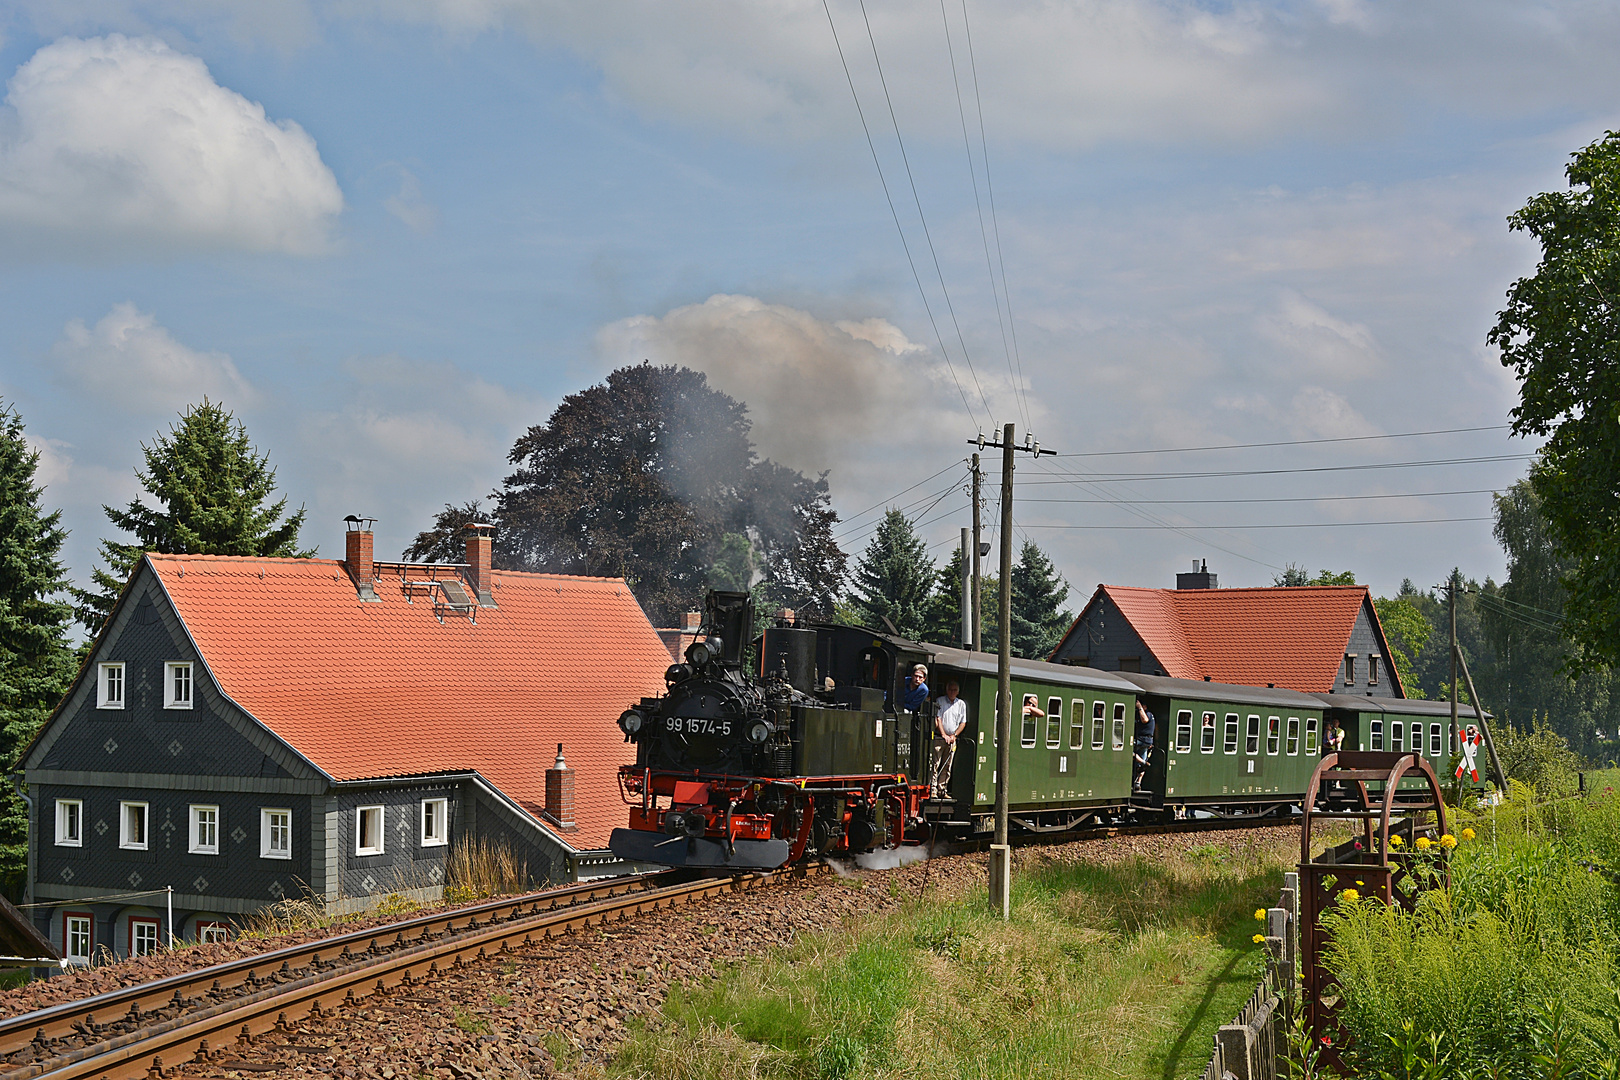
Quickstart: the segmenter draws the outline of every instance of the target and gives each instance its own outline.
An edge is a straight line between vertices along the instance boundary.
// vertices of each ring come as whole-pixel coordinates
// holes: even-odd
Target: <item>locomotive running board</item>
[[[778,868],[787,862],[790,854],[789,844],[782,839],[733,841],[733,856],[727,859],[720,842],[701,838],[689,838],[644,830],[617,828],[610,835],[609,849],[618,857],[627,861],[681,867],[708,867],[742,870],[769,870]]]

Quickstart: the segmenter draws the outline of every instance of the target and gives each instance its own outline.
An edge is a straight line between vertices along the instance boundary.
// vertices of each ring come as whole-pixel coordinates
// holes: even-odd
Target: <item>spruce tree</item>
[[[1018,563],[1013,566],[1011,574],[1011,619],[1010,636],[1013,655],[1033,659],[1046,659],[1057,645],[1073,619],[1073,614],[1061,608],[1069,593],[1069,586],[1057,572],[1051,560],[1032,542],[1026,540],[1022,546]]]
[[[929,595],[937,575],[924,543],[916,534],[910,521],[898,510],[890,509],[886,514],[856,565],[851,599],[865,623],[879,629],[886,618],[903,637],[922,638],[927,632]]]
[[[309,557],[313,552],[298,549],[298,533],[307,513],[302,507],[282,521],[288,499],[265,505],[275,489],[275,471],[251,443],[244,425],[221,405],[205,400],[200,406],[190,406],[166,435],[160,434],[151,445],[141,444],[146,466],[135,474],[157,505],[148,507],[138,496],[124,510],[102,507],[114,525],[136,536],[133,542],[102,540],[101,555],[107,567],[93,570],[94,590],[74,589],[76,618],[94,635],[99,633],[143,552],[278,557]]]
[[[0,755],[9,771],[67,690],[77,667],[65,632],[74,610],[64,597],[69,584],[59,554],[68,532],[60,527],[60,510],[46,513],[41,505],[42,488],[34,482],[41,454],[28,447],[20,414],[0,403]],[[11,895],[18,896],[27,865],[27,811],[8,782],[0,800],[0,877]]]

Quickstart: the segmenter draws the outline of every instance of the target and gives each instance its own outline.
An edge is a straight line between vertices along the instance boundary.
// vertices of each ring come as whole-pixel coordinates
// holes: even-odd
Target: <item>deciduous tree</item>
[[[66,597],[69,582],[59,554],[68,533],[60,527],[60,511],[46,512],[42,504],[43,488],[35,482],[41,455],[26,443],[22,419],[15,409],[0,403],[0,758],[8,769],[14,767],[19,752],[34,736],[68,689],[77,666],[65,632],[74,612]],[[0,796],[0,875],[14,896],[26,868],[28,819],[24,806],[8,783]]]
[[[1520,403],[1511,411],[1515,435],[1546,437],[1529,477],[1554,545],[1569,563],[1561,578],[1567,591],[1564,606],[1572,669],[1592,670],[1620,661],[1620,490],[1620,246],[1620,133],[1611,132],[1574,154],[1566,172],[1570,190],[1538,194],[1509,219],[1510,230],[1529,233],[1543,251],[1534,274],[1513,282],[1489,339],[1520,380]]]
[[[288,498],[267,504],[275,489],[275,471],[252,443],[244,426],[221,405],[207,401],[187,408],[167,435],[159,434],[150,446],[141,444],[146,466],[135,474],[156,505],[148,505],[138,496],[124,510],[102,507],[114,526],[135,535],[133,541],[103,540],[100,553],[107,566],[93,571],[94,590],[75,589],[76,617],[93,635],[99,633],[143,552],[282,557],[308,557],[314,553],[298,548],[298,534],[307,514],[303,507],[284,518]]]
[[[459,563],[466,559],[466,524],[487,522],[481,500],[472,500],[460,506],[445,504],[443,511],[436,515],[431,528],[418,534],[411,546],[402,553],[402,559],[409,561]]]

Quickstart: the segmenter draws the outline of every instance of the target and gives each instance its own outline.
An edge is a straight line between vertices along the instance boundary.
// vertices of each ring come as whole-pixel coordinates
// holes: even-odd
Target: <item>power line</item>
[[[986,175],[986,188],[995,240],[996,252],[1001,275],[1001,292],[1006,304],[1007,325],[1011,335],[1013,354],[1017,363],[1018,377],[1017,389],[1019,394],[1024,395],[1024,380],[1010,295],[1006,281],[1005,262],[999,232],[999,225],[988,154],[988,149],[976,63],[967,11],[967,0],[962,0],[965,37],[968,47],[976,107],[981,137],[981,157]],[[1027,414],[1027,396],[1025,406]]]
[[[973,409],[951,362],[935,317],[920,278],[876,151],[874,142],[855,88],[848,64],[843,53],[830,10],[829,0],[822,0],[834,39],[852,94],[886,199],[928,318],[948,369],[970,417],[977,423]],[[991,412],[986,401],[986,413]]]
[[[941,14],[959,113],[965,152],[972,185],[986,264],[1003,344],[1010,383],[1021,412],[1026,429],[1032,425],[1027,400],[1020,379],[1014,374],[1012,354],[1008,339],[1007,326],[1002,316],[1001,300],[991,259],[988,236],[971,149],[961,89],[955,59],[945,1],[940,0]],[[963,0],[964,22],[966,26],[966,0]],[[982,105],[980,115],[982,128]],[[977,87],[975,73],[975,92]]]
[[[903,513],[932,499],[929,510],[951,492],[960,486],[962,477],[958,476],[952,480],[951,484],[940,490],[923,495],[909,503],[893,508]],[[881,519],[862,525],[852,533],[840,537],[835,534],[834,541],[843,544],[853,544],[864,538],[881,526]]]
[[[1327,528],[1340,528],[1489,521],[1494,519],[1488,516],[1473,517],[1395,520],[1362,522],[1334,522],[1234,525],[1199,525],[1200,529],[1229,531],[1262,529]],[[1030,525],[1025,528],[1110,531],[1131,531],[1165,529],[1180,531],[1180,527],[1168,525]]]
[[[1060,453],[1059,457],[1095,457],[1140,455],[1311,445],[1431,436],[1448,434],[1509,429],[1510,425],[1489,425],[1483,426],[1363,436],[1237,444],[1099,452]]]
[[[1250,470],[1229,470],[1171,473],[1093,473],[1079,474],[1049,473],[1057,477],[1076,476],[1090,483],[1114,483],[1118,482],[1173,479],[1193,479],[1377,470],[1419,467],[1443,466],[1527,459],[1533,456],[1528,454],[1512,454],[1459,458],[1362,464],[1358,465],[1324,466],[1284,469]],[[1063,481],[1032,481],[1039,484]]]
[[[877,71],[894,128],[903,163],[919,214],[920,220],[952,322],[957,334],[964,358],[987,414],[993,412],[979,382],[950,298],[935,247],[932,240],[898,124],[897,118],[888,89],[864,0],[859,1],[872,50]]]
[[[1359,495],[1252,498],[1186,499],[1130,500],[1135,505],[1211,505],[1355,501],[1408,498],[1419,498],[1477,494],[1496,494],[1495,489],[1467,489],[1465,490]],[[1116,505],[1119,500],[1101,499],[1021,498],[1020,503],[1050,503],[1096,505]]]
[[[934,479],[960,464],[960,462],[953,462],[935,473],[878,502],[849,518],[844,519],[842,524],[846,529],[855,521],[874,510],[887,505],[897,498]]]

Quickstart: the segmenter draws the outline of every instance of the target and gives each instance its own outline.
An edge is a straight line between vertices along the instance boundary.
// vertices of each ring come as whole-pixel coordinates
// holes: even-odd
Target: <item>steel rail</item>
[[[455,941],[480,927],[512,925],[515,921],[627,894],[645,893],[690,880],[690,874],[679,871],[607,879],[501,899],[344,933],[19,1014],[0,1022],[0,1057],[10,1057],[34,1048],[36,1057],[60,1039],[93,1037],[111,1028],[109,1039],[122,1037],[145,1026],[144,1013],[176,1009],[182,1017],[196,1013],[187,1003],[235,994],[219,1004],[230,1005],[262,992],[252,989],[260,982],[283,984],[301,968],[317,973],[329,965],[364,964],[364,959],[406,946],[407,939],[449,938]],[[32,1075],[28,1063],[0,1064],[0,1077]],[[95,1014],[108,1019],[97,1024]],[[262,979],[258,972],[274,973]]]

